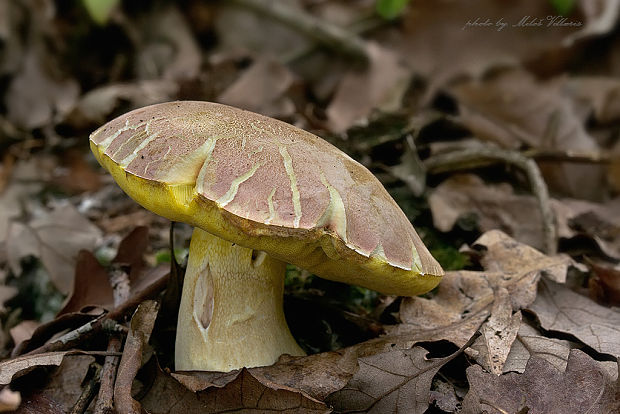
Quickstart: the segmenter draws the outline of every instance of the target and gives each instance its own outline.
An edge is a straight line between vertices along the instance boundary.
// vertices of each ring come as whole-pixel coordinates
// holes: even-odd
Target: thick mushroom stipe
[[[265,254],[239,246],[196,228],[192,236],[188,266],[186,272],[179,314],[192,316],[188,318],[179,318],[175,351],[176,370],[187,370],[229,371],[244,366],[249,367],[273,364],[281,354],[304,355],[303,350],[297,345],[288,328],[282,308],[285,268],[287,264]]]
[[[109,171],[121,188],[142,206],[170,220],[186,222],[231,244],[265,252],[273,262],[292,263],[326,279],[363,286],[387,294],[411,296],[429,291],[439,283],[444,272],[428,251],[405,215],[378,180],[363,166],[321,138],[278,120],[223,105],[205,102],[171,102],[138,109],[113,120],[91,134],[91,149],[102,166]],[[185,350],[177,352],[179,366],[185,369],[230,369],[253,365],[268,365],[274,361],[274,355],[281,352],[299,354],[299,348],[290,344],[288,330],[285,326],[276,342],[286,344],[263,358],[235,359],[236,363],[212,361],[207,364],[191,362],[203,357],[195,356],[203,345],[194,345],[196,334],[189,344],[179,337],[176,343]],[[196,268],[208,263],[224,270],[227,265],[217,262],[230,255],[220,250],[208,258],[198,251],[208,250],[206,242],[192,241],[192,250],[189,262]],[[189,299],[183,291],[183,308],[179,314],[179,326],[187,325],[189,319],[208,320],[204,307],[208,300]],[[191,275],[199,278],[193,284],[208,293],[207,285],[201,285],[204,272],[191,270]],[[210,325],[215,326],[218,306],[214,304]],[[220,334],[228,341],[239,343],[232,335]],[[193,354],[190,360],[183,360],[178,354]],[[237,309],[237,303],[220,309]],[[179,328],[178,336],[187,330]],[[220,358],[219,351],[210,353]],[[228,346],[227,351],[238,354]]]

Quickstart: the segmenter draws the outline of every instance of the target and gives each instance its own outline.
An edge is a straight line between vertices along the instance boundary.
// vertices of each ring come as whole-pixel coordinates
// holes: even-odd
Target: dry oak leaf
[[[484,372],[480,366],[475,365],[467,369],[467,373],[470,389],[463,402],[463,413],[507,413],[526,412],[530,414],[601,413],[611,413],[620,411],[620,401],[619,386],[595,360],[579,350],[572,350],[568,359],[566,370],[562,371],[544,359],[537,357],[531,357],[523,374],[509,373],[498,377]]]
[[[0,386],[7,385],[17,376],[23,375],[38,367],[45,366],[59,366],[62,362],[64,358],[71,351],[64,351],[60,352],[53,352],[34,355],[28,355],[6,360],[0,362]]]
[[[512,311],[517,311],[531,304],[535,300],[537,283],[543,273],[557,280],[563,280],[571,260],[565,255],[547,256],[530,247],[516,241],[500,231],[494,230],[484,234],[474,243],[485,271],[457,271],[447,272],[435,295],[430,298],[417,297],[404,299],[401,305],[400,316],[403,323],[386,329],[390,335],[415,334],[427,333],[428,340],[446,339],[461,347],[475,332],[491,313],[497,289],[506,289]]]
[[[344,388],[329,396],[326,401],[335,408],[336,412],[399,413],[424,413],[429,405],[432,379],[442,366],[458,355],[460,351],[445,358],[426,359],[427,350],[420,347],[415,347],[411,349],[398,349],[358,359],[359,369]]]
[[[587,297],[578,294],[564,286],[544,279],[539,285],[539,291],[535,302],[527,308],[536,315],[542,328],[546,330],[571,334],[585,344],[591,347],[598,352],[611,355],[615,357],[620,357],[620,310],[616,308],[608,308],[599,305]]]
[[[223,413],[227,412],[260,413],[271,412],[313,414],[332,412],[325,404],[313,398],[298,390],[255,378],[253,374],[247,369],[225,373],[208,373],[188,372],[173,374],[177,378],[182,379],[184,384],[188,384],[193,388],[204,388],[200,391],[195,392],[187,388],[172,377],[164,373],[157,367],[154,383],[148,392],[140,401],[142,408],[153,414],[186,414],[196,412]]]

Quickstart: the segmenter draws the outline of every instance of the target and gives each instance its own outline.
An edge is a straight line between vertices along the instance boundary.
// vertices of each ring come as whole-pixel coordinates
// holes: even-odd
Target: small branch
[[[120,357],[114,356],[109,356],[105,358],[101,374],[101,385],[99,391],[95,410],[95,414],[114,414],[114,389]],[[118,307],[127,301],[130,296],[130,285],[128,272],[122,267],[115,266],[110,270],[109,279],[110,284],[113,289],[114,305]],[[108,352],[120,352],[122,348],[122,337],[117,334],[110,336],[107,349]]]
[[[522,154],[527,157],[533,158],[537,160],[546,161],[569,162],[573,163],[594,164],[608,164],[613,161],[613,157],[608,153],[593,152],[573,151],[565,151],[542,149],[532,149],[523,152]]]
[[[96,394],[99,387],[99,380],[100,376],[101,366],[95,362],[94,362],[89,365],[89,367],[86,378],[90,378],[84,387],[80,396],[74,405],[69,414],[81,414],[85,412]]]
[[[239,5],[255,11],[282,23],[302,33],[329,48],[337,52],[368,62],[369,60],[365,42],[363,39],[348,31],[337,26],[330,24],[307,13],[300,9],[290,7],[286,1],[270,0],[233,0]]]
[[[527,176],[533,193],[538,201],[542,216],[543,222],[543,230],[545,237],[545,249],[548,254],[555,254],[557,251],[557,237],[555,221],[555,216],[550,205],[548,190],[544,180],[537,165],[534,160],[525,156],[518,152],[489,147],[477,147],[448,153],[435,155],[427,159],[423,162],[428,172],[435,172],[461,169],[470,167],[472,162],[474,163],[487,160],[495,160],[516,166],[525,172]]]

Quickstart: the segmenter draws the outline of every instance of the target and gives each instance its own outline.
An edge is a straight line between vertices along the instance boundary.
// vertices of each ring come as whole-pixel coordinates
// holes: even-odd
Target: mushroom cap
[[[224,105],[208,102],[180,101],[153,105],[132,111],[109,122],[90,135],[91,149],[101,165],[109,171],[122,189],[142,206],[170,220],[185,222],[244,247],[261,250],[280,260],[300,266],[324,278],[370,288],[386,294],[415,295],[428,291],[439,283],[443,270],[426,248],[406,216],[373,174],[346,154],[317,136],[278,120]]]

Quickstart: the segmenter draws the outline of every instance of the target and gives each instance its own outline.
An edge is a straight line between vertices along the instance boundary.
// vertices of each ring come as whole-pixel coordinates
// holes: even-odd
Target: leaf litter
[[[618,412],[618,300],[620,143],[617,138],[618,106],[618,9],[614,1],[575,2],[564,18],[578,24],[518,26],[523,16],[561,16],[556,3],[528,1],[507,5],[498,0],[477,0],[465,5],[439,1],[407,2],[388,21],[377,15],[374,2],[299,2],[279,10],[251,0],[222,4],[194,2],[137,9],[120,1],[103,20],[82,4],[68,5],[45,1],[0,5],[0,54],[4,115],[0,115],[0,340],[1,411],[19,407],[17,412],[93,412],[107,405],[124,412],[387,412]],[[407,213],[437,257],[459,256],[460,269],[448,271],[438,289],[418,298],[395,298],[318,282],[310,276],[288,293],[289,299],[301,298],[317,316],[319,328],[291,326],[304,338],[327,338],[306,357],[282,356],[276,364],[225,373],[173,372],[170,343],[172,317],[164,318],[183,274],[179,266],[163,299],[170,266],[160,253],[169,245],[167,222],[139,208],[99,172],[85,144],[88,133],[114,116],[140,106],[175,99],[217,100],[274,116],[321,134],[372,169]],[[429,156],[490,146],[534,160],[549,187],[559,255],[540,253],[547,246],[538,199],[527,192],[523,176],[512,166],[486,159],[463,166],[467,174],[454,175],[450,169],[427,170]],[[341,322],[344,313],[366,340],[338,350],[338,344],[355,342]],[[376,136],[375,121],[392,125],[387,135]],[[490,18],[493,28],[472,24],[481,16]],[[108,360],[117,360],[119,371],[105,369]],[[318,308],[346,310],[335,316]],[[174,245],[186,249],[186,235]],[[93,398],[91,386],[105,389]],[[583,51],[597,50],[596,58]]]

